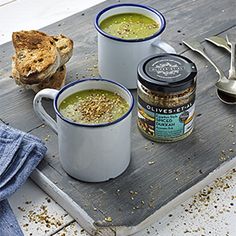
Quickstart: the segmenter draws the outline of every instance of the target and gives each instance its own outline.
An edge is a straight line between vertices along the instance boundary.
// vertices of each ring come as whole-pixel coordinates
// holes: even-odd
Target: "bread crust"
[[[36,93],[45,88],[50,88],[59,90],[64,86],[66,78],[66,67],[64,64],[61,68],[60,66],[57,71],[53,75],[53,76],[46,79],[40,83],[38,84],[33,84],[31,85],[27,84],[23,84],[20,79],[15,78],[15,80],[16,84],[22,86],[26,89],[31,89]]]
[[[53,74],[53,76],[49,78],[45,81],[44,81],[37,85],[32,85],[32,88],[35,93],[36,91],[36,93],[45,88],[50,88],[59,90],[64,86],[66,77],[66,66],[64,65],[60,67],[59,67],[55,74]]]
[[[13,57],[15,68],[18,72],[22,83],[32,84],[41,82],[44,79],[53,75],[56,71],[60,65],[60,55],[57,48],[53,37],[49,36],[44,33],[34,30],[29,31],[25,31],[15,32],[12,35],[12,39],[13,43],[16,53]]]
[[[69,38],[61,34],[57,36],[52,36],[56,44],[56,46],[59,52],[61,59],[60,66],[61,66],[68,62],[71,57],[73,53],[73,41]]]

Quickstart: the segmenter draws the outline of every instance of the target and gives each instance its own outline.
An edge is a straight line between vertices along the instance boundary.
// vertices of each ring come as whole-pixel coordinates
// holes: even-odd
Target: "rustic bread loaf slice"
[[[60,65],[60,54],[57,48],[53,37],[49,36],[44,33],[34,30],[29,31],[22,31],[13,33],[12,38],[13,43],[16,53],[13,57],[13,62],[14,70],[16,70],[19,77],[22,83],[29,84],[38,84],[46,78],[51,77],[56,71]],[[13,73],[13,78],[15,74],[17,73]]]
[[[72,55],[73,51],[73,41],[69,38],[61,34],[61,35],[56,36],[52,36],[56,44],[56,46],[59,52],[61,58],[60,65],[61,66],[68,62]]]
[[[22,86],[26,89],[31,89],[36,93],[45,88],[51,88],[59,90],[60,89],[64,86],[66,77],[66,66],[64,65],[60,67],[59,67],[57,71],[51,77],[47,78],[40,83],[38,84],[33,84],[31,85],[22,83],[20,79],[15,77],[15,81],[18,85]],[[17,73],[17,71],[13,69],[14,73]]]
[[[32,85],[32,90],[36,93],[45,88],[50,88],[59,90],[64,86],[66,77],[66,66],[64,65],[60,67],[59,67],[55,74],[51,77],[49,78],[37,85]]]

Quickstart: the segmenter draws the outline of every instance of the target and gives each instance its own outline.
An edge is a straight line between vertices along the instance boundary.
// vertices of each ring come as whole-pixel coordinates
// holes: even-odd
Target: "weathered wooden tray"
[[[109,182],[94,184],[84,183],[76,180],[67,175],[60,165],[58,158],[57,136],[37,118],[32,108],[33,92],[24,90],[16,86],[13,80],[9,77],[11,73],[11,57],[13,53],[11,42],[0,46],[0,121],[38,136],[45,140],[48,147],[47,155],[32,176],[33,180],[60,204],[91,234],[108,235],[130,235],[157,220],[175,206],[189,197],[236,164],[235,152],[236,130],[236,107],[223,104],[216,97],[214,84],[217,78],[215,71],[202,58],[188,50],[181,43],[182,39],[189,37],[194,37],[202,41],[206,36],[224,34],[228,31],[236,31],[235,25],[236,21],[235,8],[232,7],[234,0],[218,1],[213,0],[183,1],[178,0],[170,1],[161,0],[157,2],[149,0],[143,1],[139,0],[133,2],[151,5],[163,12],[167,20],[167,28],[163,37],[176,48],[178,52],[190,58],[198,65],[198,80],[196,106],[196,116],[194,132],[185,140],[169,144],[161,144],[153,143],[142,137],[136,126],[136,110],[134,110],[132,128],[132,160],[130,165],[123,175]],[[117,2],[109,0],[99,5],[42,29],[51,34],[63,33],[73,39],[75,48],[73,56],[67,67],[67,82],[84,77],[98,76],[97,67],[97,51],[96,32],[93,27],[93,19],[96,13],[106,6]],[[225,71],[229,69],[229,56],[227,52],[204,43],[208,52]],[[46,101],[45,105],[49,111],[53,113],[50,101]],[[112,217],[112,222],[105,221],[105,217]],[[213,4],[215,11],[208,10]],[[219,15],[222,10],[224,10],[219,20]],[[150,161],[155,163],[150,166]]]

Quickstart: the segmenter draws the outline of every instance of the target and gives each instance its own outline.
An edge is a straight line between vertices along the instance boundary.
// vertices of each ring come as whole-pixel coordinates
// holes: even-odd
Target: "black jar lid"
[[[153,55],[146,58],[139,63],[138,68],[138,80],[147,88],[151,90],[165,92],[177,92],[181,91],[190,87],[196,83],[196,79],[197,69],[195,64],[189,59],[181,55],[164,53],[164,54]]]

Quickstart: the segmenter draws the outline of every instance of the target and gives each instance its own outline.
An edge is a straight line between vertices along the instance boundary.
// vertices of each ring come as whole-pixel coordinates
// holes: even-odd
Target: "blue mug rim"
[[[116,82],[111,80],[100,78],[87,78],[83,79],[71,82],[66,85],[59,90],[54,100],[53,105],[57,116],[58,116],[64,121],[72,125],[83,127],[103,127],[112,125],[117,123],[121,121],[127,117],[132,111],[134,106],[134,98],[130,91],[124,86],[119,83]],[[59,97],[64,91],[73,86],[77,84],[86,82],[88,81],[101,81],[111,83],[121,88],[122,89],[129,95],[131,99],[131,103],[128,111],[118,119],[111,122],[98,124],[84,124],[76,122],[73,121],[65,117],[59,112],[57,104],[58,102]]]
[[[104,36],[111,39],[122,42],[141,42],[153,39],[160,35],[164,30],[166,26],[166,21],[162,13],[161,13],[157,10],[149,6],[144,5],[140,4],[126,3],[122,3],[124,4],[115,4],[101,10],[96,16],[94,21],[94,25],[97,31]],[[154,13],[160,18],[161,24],[159,31],[152,35],[148,37],[139,39],[124,39],[113,36],[105,32],[100,28],[99,23],[99,18],[106,12],[111,9],[118,7],[122,7],[125,6],[130,6],[143,8],[150,11]]]

